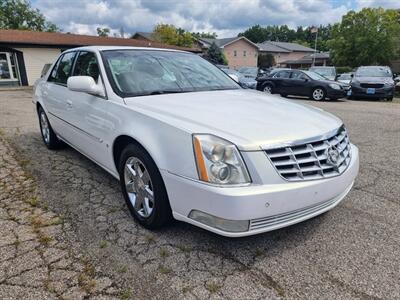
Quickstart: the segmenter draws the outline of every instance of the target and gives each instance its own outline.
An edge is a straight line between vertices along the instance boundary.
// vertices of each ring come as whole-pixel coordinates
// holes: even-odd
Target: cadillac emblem
[[[339,161],[340,155],[339,150],[334,146],[330,146],[325,152],[325,153],[327,157],[327,163],[333,166],[337,166]]]

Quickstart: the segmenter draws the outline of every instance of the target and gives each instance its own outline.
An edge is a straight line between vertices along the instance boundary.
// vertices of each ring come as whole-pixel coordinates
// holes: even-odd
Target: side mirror
[[[95,81],[92,77],[88,76],[72,76],[68,78],[67,82],[67,86],[70,90],[78,92],[82,92],[90,94],[104,97],[105,95],[103,87],[95,82]]]

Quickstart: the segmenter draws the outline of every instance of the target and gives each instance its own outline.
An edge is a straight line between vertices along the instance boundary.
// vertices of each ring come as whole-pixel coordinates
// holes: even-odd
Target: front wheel
[[[266,84],[263,88],[263,92],[270,94],[274,93],[273,92],[273,89],[271,85],[270,84]]]
[[[43,108],[39,107],[38,111],[38,115],[41,134],[44,143],[47,147],[47,148],[52,150],[60,148],[62,145],[62,143],[57,137],[51,126],[46,114]]]
[[[311,95],[311,98],[316,101],[323,101],[325,98],[326,97],[326,93],[324,89],[319,87],[314,89]]]
[[[120,182],[123,194],[129,209],[133,217],[144,227],[150,229],[160,228],[172,219],[172,215],[165,186],[160,173],[156,165],[148,153],[139,145],[131,144],[122,151],[119,164]]]

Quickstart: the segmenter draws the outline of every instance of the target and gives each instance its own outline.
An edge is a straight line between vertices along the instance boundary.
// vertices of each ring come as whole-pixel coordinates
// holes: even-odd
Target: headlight
[[[339,90],[341,89],[341,86],[337,84],[333,83],[329,84],[329,85],[332,89]]]
[[[387,87],[394,87],[394,81],[393,83],[391,82],[386,82],[383,84]]]
[[[193,144],[195,157],[199,178],[200,180],[216,184],[242,184],[251,182],[247,169],[239,152],[235,145],[223,139],[212,135],[202,134],[193,135]]]

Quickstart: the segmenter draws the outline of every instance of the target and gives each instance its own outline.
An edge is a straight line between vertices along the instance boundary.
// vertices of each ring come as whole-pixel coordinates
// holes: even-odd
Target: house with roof
[[[83,46],[100,45],[145,47],[166,48],[182,50],[198,53],[201,50],[196,49],[173,46],[153,41],[132,39],[109,37],[102,37],[86,35],[69,34],[56,32],[39,32],[20,30],[0,30],[0,86],[24,86],[33,85],[38,78],[40,78],[43,67],[47,64],[52,64],[60,53],[68,49]]]
[[[219,39],[207,38],[199,38],[198,42],[201,46],[204,52],[214,43],[221,49],[228,61],[228,66],[234,69],[238,69],[242,67],[257,67],[259,49],[257,45],[244,37],[233,37],[229,38],[223,38]]]
[[[278,66],[283,66],[284,62],[291,61],[295,61],[303,58],[314,53],[314,49],[295,43],[284,42],[266,41],[262,42],[264,43],[258,43],[257,45],[259,48],[260,54],[271,54],[274,56],[275,62]]]

